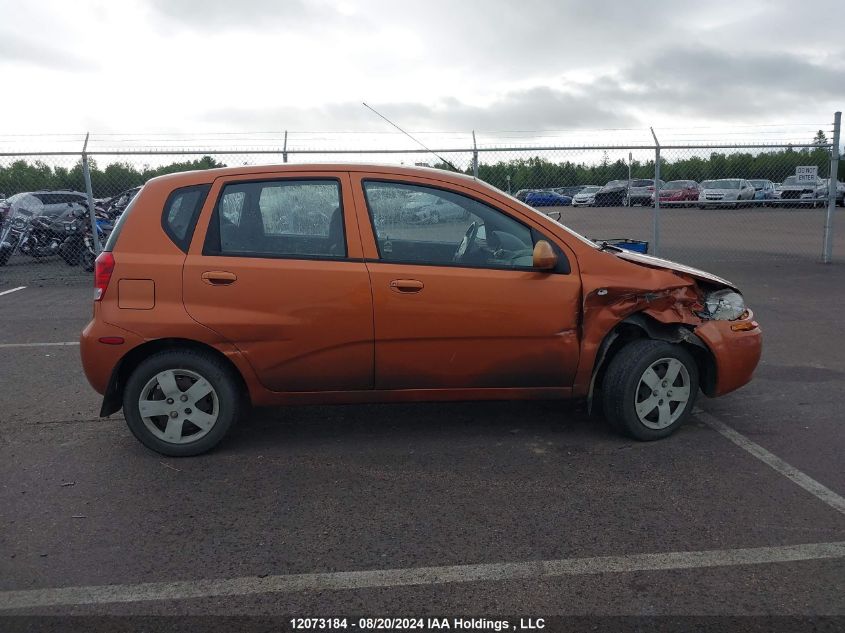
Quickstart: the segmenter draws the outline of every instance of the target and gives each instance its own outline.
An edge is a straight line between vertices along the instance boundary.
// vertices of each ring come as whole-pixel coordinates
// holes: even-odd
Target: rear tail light
[[[112,252],[104,251],[95,259],[95,274],[94,278],[95,294],[94,300],[97,301],[101,300],[109,284],[115,265],[115,261]]]

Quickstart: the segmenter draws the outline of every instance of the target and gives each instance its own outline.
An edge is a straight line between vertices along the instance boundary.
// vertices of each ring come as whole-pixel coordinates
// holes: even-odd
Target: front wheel
[[[638,440],[647,441],[664,438],[676,431],[691,413],[698,391],[699,375],[697,364],[689,352],[680,345],[649,339],[640,339],[630,343],[619,351],[610,362],[602,383],[602,398],[605,417],[615,429]]]
[[[127,424],[134,435],[147,447],[161,454],[171,456],[192,456],[206,452],[218,444],[246,410],[246,396],[233,369],[211,354],[190,350],[177,350],[157,353],[142,361],[130,376],[123,394],[123,411]]]

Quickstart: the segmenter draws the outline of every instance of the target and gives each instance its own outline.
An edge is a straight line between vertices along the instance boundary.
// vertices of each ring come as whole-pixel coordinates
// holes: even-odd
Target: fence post
[[[654,197],[653,220],[653,234],[652,238],[653,244],[653,252],[654,256],[659,256],[660,248],[660,205],[659,190],[660,168],[660,145],[652,126],[650,129],[655,143],[655,157],[654,180]]]
[[[472,167],[473,174],[474,178],[478,179],[478,154],[476,142],[476,137],[474,129],[472,132],[473,144]]]
[[[93,193],[88,162],[87,146],[90,133],[86,133],[82,154],[82,166],[83,176],[85,183],[92,235],[92,240],[95,254],[99,255],[101,251],[100,242],[97,229],[96,216],[93,198]]]
[[[287,143],[288,136],[288,132],[289,131],[285,130],[284,135],[283,159],[283,162],[286,163],[288,162]]]
[[[831,150],[831,156],[829,176],[828,205],[824,229],[823,250],[823,263],[831,263],[832,259],[833,241],[833,224],[835,212],[836,200],[836,196],[838,192],[838,172],[841,120],[841,112],[836,112],[834,116],[834,121],[833,144]]]

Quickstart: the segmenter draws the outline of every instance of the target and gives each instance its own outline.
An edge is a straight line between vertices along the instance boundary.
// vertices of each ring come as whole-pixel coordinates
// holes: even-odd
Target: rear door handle
[[[393,291],[405,294],[416,293],[420,292],[423,289],[424,285],[422,281],[411,279],[395,279],[390,282],[390,287]]]
[[[236,274],[226,271],[207,271],[202,273],[201,277],[204,282],[211,285],[229,285],[235,282],[237,278]]]

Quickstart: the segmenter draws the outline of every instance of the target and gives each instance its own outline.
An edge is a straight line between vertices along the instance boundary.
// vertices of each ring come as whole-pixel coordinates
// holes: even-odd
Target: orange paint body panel
[[[696,328],[695,332],[707,345],[713,354],[716,362],[716,383],[713,395],[720,396],[735,390],[749,382],[760,359],[762,348],[762,335],[759,325],[745,331],[734,331],[731,326],[737,321],[709,321]],[[748,310],[748,314],[742,321],[752,324],[754,315]]]
[[[239,373],[254,405],[303,403],[571,397],[588,395],[602,341],[627,317],[638,313],[663,326],[681,325],[698,336],[712,353],[716,369],[716,395],[726,393],[748,382],[761,354],[761,330],[731,331],[731,322],[701,319],[703,288],[720,288],[720,279],[659,264],[659,260],[632,261],[600,250],[551,219],[502,192],[466,176],[432,169],[344,165],[251,166],[174,174],[153,179],[145,185],[121,223],[113,252],[115,268],[108,286],[81,338],[82,365],[91,384],[100,394],[108,391],[128,354],[144,346],[192,344],[207,347],[228,359]],[[415,184],[467,197],[517,222],[536,239],[547,241],[564,267],[555,269],[466,266],[453,261],[440,265],[383,259],[364,186],[370,180]],[[224,255],[208,250],[224,187],[276,180],[282,182],[337,181],[339,216],[346,255],[327,257]],[[163,211],[174,189],[202,186],[207,194],[181,247],[163,229]],[[123,345],[105,345],[97,339],[109,336],[125,337]],[[448,223],[429,230],[448,230]]]

